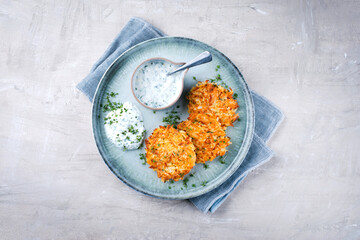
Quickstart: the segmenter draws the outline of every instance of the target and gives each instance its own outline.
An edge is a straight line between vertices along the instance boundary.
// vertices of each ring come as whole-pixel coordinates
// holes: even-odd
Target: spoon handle
[[[212,56],[210,52],[206,51],[205,51],[193,59],[176,70],[167,74],[168,75],[170,75],[179,71],[199,65],[209,62],[212,60]]]

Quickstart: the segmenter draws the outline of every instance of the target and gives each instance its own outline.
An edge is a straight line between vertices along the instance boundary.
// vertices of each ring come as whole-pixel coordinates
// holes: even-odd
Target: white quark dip
[[[153,60],[153,61],[146,63],[138,69],[133,84],[134,84],[133,89],[136,96],[142,103],[150,107],[155,108],[160,108],[168,106],[172,103],[175,102],[181,93],[182,89],[182,77],[184,73],[180,72],[167,76],[167,72],[168,73],[175,70],[178,66],[166,61],[162,60]]]
[[[129,102],[125,102],[122,106],[115,110],[109,112],[105,118],[105,131],[108,138],[116,145],[124,149],[138,149],[143,141],[145,134],[145,130],[141,113],[137,107],[133,104]]]

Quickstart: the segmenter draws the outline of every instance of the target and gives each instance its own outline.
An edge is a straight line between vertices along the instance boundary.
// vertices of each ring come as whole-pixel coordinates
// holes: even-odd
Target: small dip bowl
[[[131,90],[136,100],[144,107],[154,110],[162,110],[170,107],[176,103],[182,94],[184,86],[184,78],[188,70],[188,69],[169,75],[166,74],[173,71],[186,63],[177,63],[165,58],[157,57],[159,58],[150,58],[141,63],[135,70],[131,79]]]

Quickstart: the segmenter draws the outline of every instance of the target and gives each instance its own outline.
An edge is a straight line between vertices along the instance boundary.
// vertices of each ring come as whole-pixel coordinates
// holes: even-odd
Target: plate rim
[[[168,36],[155,38],[144,41],[133,46],[125,51],[113,61],[103,74],[97,86],[92,102],[92,130],[94,139],[98,150],[103,160],[108,167],[119,180],[136,191],[149,196],[161,199],[180,200],[188,199],[200,196],[209,192],[217,188],[232,176],[241,165],[243,162],[250,148],[253,138],[255,127],[255,112],[253,100],[251,92],[245,79],[240,71],[237,67],[225,54],[213,47],[201,41],[186,37]],[[195,192],[189,192],[179,195],[168,195],[151,193],[138,188],[137,186],[127,181],[126,178],[116,173],[110,163],[106,160],[104,150],[100,147],[99,138],[96,134],[95,123],[97,114],[95,112],[95,105],[99,91],[100,86],[103,84],[108,73],[119,59],[132,50],[140,46],[151,42],[164,40],[162,39],[171,39],[185,41],[191,41],[199,43],[208,48],[217,52],[229,62],[242,79],[244,86],[244,96],[247,108],[247,125],[243,140],[243,145],[239,148],[244,147],[242,152],[239,150],[233,162],[228,166],[228,171],[217,179],[214,183]]]

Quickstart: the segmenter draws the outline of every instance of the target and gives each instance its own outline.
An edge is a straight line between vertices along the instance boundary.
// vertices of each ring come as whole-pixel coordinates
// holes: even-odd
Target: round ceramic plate
[[[246,83],[236,66],[222,53],[210,46],[192,39],[177,37],[165,37],[146,41],[131,48],[118,57],[104,74],[98,86],[93,102],[92,121],[95,140],[100,153],[105,162],[115,175],[126,184],[138,191],[156,197],[170,199],[188,199],[204,194],[216,188],[229,178],[238,168],[243,161],[249,149],[252,140],[254,129],[254,109],[252,99]],[[107,113],[103,113],[101,105],[106,103],[105,94],[112,92],[119,93],[113,100],[121,102],[129,101],[136,105],[142,113],[145,127],[147,131],[146,138],[150,136],[154,129],[161,125],[166,125],[162,119],[174,108],[180,115],[182,121],[188,117],[188,112],[186,95],[195,84],[194,77],[199,81],[215,78],[219,73],[223,82],[237,94],[239,120],[234,123],[234,127],[227,127],[227,134],[231,139],[232,144],[227,147],[228,151],[222,159],[218,158],[205,164],[197,164],[185,177],[185,181],[163,183],[157,176],[156,172],[149,168],[148,164],[144,165],[138,154],[145,153],[145,147],[135,150],[124,151],[113,144],[106,136],[104,126],[104,118]],[[210,51],[213,57],[212,62],[199,66],[190,69],[185,77],[184,92],[176,104],[168,109],[155,112],[140,105],[135,99],[131,91],[131,77],[137,66],[147,59],[157,57],[162,57],[177,62],[187,62],[204,51]]]

